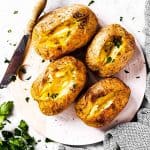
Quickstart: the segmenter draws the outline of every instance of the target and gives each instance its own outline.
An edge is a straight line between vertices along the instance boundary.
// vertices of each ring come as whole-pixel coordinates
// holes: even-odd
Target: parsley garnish
[[[25,98],[26,102],[29,102],[29,99],[31,98],[27,97]]]
[[[125,70],[124,71],[125,73],[129,73],[129,71]]]
[[[92,4],[96,1],[92,0],[88,3],[88,6],[92,5]]]
[[[121,15],[120,20],[120,22],[123,21],[123,17]]]
[[[12,13],[14,14],[18,14],[18,11],[16,10]]]
[[[10,29],[9,28],[8,33],[11,33],[13,31]]]
[[[55,99],[58,95],[58,93],[52,93],[51,96],[48,92],[48,97],[52,97],[50,98]]]
[[[6,58],[5,57],[4,63],[8,63],[9,65],[10,61],[11,60],[9,60]]]
[[[30,76],[25,80],[30,80],[32,76]]]
[[[108,57],[106,61],[106,63],[108,63],[112,62],[112,57]]]
[[[53,142],[51,139],[47,138],[45,138],[45,142],[48,143],[49,142]]]
[[[16,75],[12,75],[11,77],[10,75],[10,80],[14,82],[16,79]]]

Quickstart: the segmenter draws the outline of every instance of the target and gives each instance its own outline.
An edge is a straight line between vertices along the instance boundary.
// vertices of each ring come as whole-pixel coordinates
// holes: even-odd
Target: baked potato
[[[94,71],[98,72],[99,76],[104,77],[109,77],[120,71],[128,62],[132,57],[136,48],[136,46],[134,38],[131,34],[127,32],[124,28],[117,24],[113,24],[105,27],[99,31],[88,48],[86,55],[86,61],[89,68]]]
[[[50,12],[40,19],[38,23],[36,25],[33,30],[32,37],[32,43],[36,51],[39,55],[45,59],[51,59],[51,60],[59,58],[65,54],[69,53],[85,45],[92,37],[96,31],[98,24],[97,19],[94,13],[87,7],[83,5],[81,5],[75,4],[77,5],[68,6],[60,8],[57,9],[51,12]]]
[[[42,112],[46,115],[53,115],[57,114],[61,112],[69,106],[75,99],[83,88],[86,80],[86,69],[83,63],[75,58],[70,56],[66,56],[53,62],[49,64],[45,72],[38,77],[33,83],[31,89],[31,94],[33,98],[37,101]]]
[[[102,127],[110,123],[126,105],[129,99],[130,93],[130,88],[123,83],[120,79],[114,78],[105,78],[96,83],[88,89],[86,93],[81,97],[75,106],[76,113],[79,118],[84,121],[87,125],[95,127]]]

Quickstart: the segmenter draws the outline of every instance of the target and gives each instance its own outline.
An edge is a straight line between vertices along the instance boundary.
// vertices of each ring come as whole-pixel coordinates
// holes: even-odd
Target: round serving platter
[[[146,68],[144,56],[141,48],[137,41],[137,49],[131,61],[115,76],[119,78],[125,82],[129,86],[131,90],[131,95],[128,103],[118,116],[110,123],[110,125],[104,128],[96,128],[90,127],[86,125],[76,116],[74,108],[74,103],[66,109],[66,110],[59,114],[54,116],[46,116],[41,113],[38,106],[37,102],[33,100],[30,94],[30,88],[32,83],[36,78],[45,68],[49,63],[49,61],[42,62],[42,58],[35,53],[34,49],[31,46],[25,59],[24,63],[27,67],[27,77],[24,82],[17,77],[17,80],[8,87],[8,89],[14,97],[15,102],[15,106],[16,112],[20,114],[36,131],[45,136],[53,140],[64,144],[73,145],[82,145],[95,143],[103,140],[105,131],[119,123],[131,121],[134,116],[139,108],[142,102],[144,95],[146,84]],[[71,4],[75,2],[75,0],[66,2],[65,1],[61,2],[58,0],[52,4],[48,3],[46,10],[51,10],[52,8],[56,8],[65,5]],[[102,14],[98,15],[100,13],[104,13],[97,7],[93,5],[92,9],[97,16],[100,22]],[[109,23],[109,18],[105,19],[102,24],[112,23],[111,19]],[[26,102],[26,97],[30,97],[29,102]],[[85,1],[81,1],[79,2],[85,4]],[[128,27],[124,25],[127,30],[128,30]],[[114,21],[115,23],[115,18]]]

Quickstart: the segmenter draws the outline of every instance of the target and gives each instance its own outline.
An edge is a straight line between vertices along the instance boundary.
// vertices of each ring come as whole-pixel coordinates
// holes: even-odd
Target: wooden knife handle
[[[47,0],[38,0],[37,5],[34,7],[31,18],[28,23],[27,26],[26,33],[24,34],[30,35],[32,32],[34,26],[39,16],[45,7],[47,2]]]

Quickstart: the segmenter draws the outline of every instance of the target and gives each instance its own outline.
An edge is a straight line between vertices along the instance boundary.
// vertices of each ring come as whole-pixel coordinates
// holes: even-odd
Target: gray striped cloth
[[[150,0],[147,0],[146,3],[145,8],[146,6],[145,13],[145,35],[146,33],[145,47],[144,51],[147,61],[147,69],[148,73],[147,80],[147,87],[146,89],[144,101],[141,108],[137,114],[136,122],[123,123],[110,130],[106,132],[104,141],[103,142],[104,150],[150,150]],[[58,145],[58,149],[61,150],[94,150],[98,149],[99,150],[99,146],[103,145],[101,144],[103,143],[97,143],[99,144],[88,146],[80,147],[74,147],[66,146],[59,144]]]

